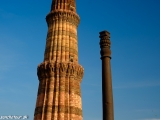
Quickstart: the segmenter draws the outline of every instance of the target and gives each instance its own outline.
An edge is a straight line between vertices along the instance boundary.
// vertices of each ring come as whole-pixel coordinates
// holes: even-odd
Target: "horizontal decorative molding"
[[[45,52],[45,54],[50,52],[51,47],[53,50],[51,51],[63,51],[60,49],[65,49],[65,52],[71,52],[76,55],[78,55],[78,51],[72,48],[70,48],[66,46],[59,46],[57,45],[56,47],[52,46],[46,47]]]
[[[55,11],[51,11],[46,17],[46,19],[48,26],[53,23],[53,22],[57,20],[58,21],[62,20],[63,21],[69,22],[74,25],[78,27],[78,25],[80,21],[80,17],[78,16],[79,15],[74,12],[69,11],[65,10],[67,11],[59,10],[53,10]]]
[[[40,114],[44,113],[42,114],[52,113],[52,111],[58,113],[62,113],[69,114],[67,113],[71,114],[74,114],[80,116],[82,116],[82,109],[80,108],[75,107],[71,106],[64,106],[60,105],[58,106],[52,105],[54,106],[46,106],[48,105],[41,107],[36,107],[35,112],[34,116],[35,115]]]
[[[55,93],[55,92],[59,91],[57,92],[64,92],[68,94],[72,92],[71,91],[76,95],[81,96],[81,93],[80,88],[75,88],[77,87],[72,86],[72,89],[67,88],[69,89],[63,88],[65,89],[56,87],[52,88],[47,88],[47,91],[45,91],[45,88],[39,88],[38,91],[38,95],[47,93],[47,94],[51,92]]]
[[[60,63],[51,61],[49,62],[50,61],[46,61],[44,62],[39,65],[38,65],[37,69],[37,73],[39,80],[42,80],[46,78],[55,77],[58,75],[58,76],[73,77],[81,82],[82,76],[83,78],[84,71],[83,67],[80,65],[76,63],[72,62],[64,62]]]
[[[75,34],[74,32],[71,31],[66,31],[66,30],[51,30],[48,32],[48,34],[47,34],[47,39],[53,38],[52,39],[56,37],[61,36],[63,35],[67,37],[71,37],[77,39],[77,34]],[[52,38],[52,37],[54,37]]]

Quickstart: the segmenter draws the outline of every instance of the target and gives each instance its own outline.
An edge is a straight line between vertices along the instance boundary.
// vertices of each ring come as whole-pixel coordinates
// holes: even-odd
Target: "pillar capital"
[[[100,52],[101,56],[101,59],[105,57],[107,57],[111,58],[111,54],[110,45],[111,45],[110,38],[110,33],[107,31],[103,31],[98,34],[100,34],[99,38],[100,36],[100,44],[99,42],[101,50]]]

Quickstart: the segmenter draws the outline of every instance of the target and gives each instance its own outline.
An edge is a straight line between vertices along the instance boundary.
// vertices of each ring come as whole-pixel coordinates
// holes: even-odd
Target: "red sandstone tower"
[[[75,0],[52,0],[51,10],[49,14],[45,17],[48,25],[48,31],[46,41],[46,45],[44,57],[44,61],[39,65],[38,64],[37,72],[39,83],[36,106],[34,116],[34,120],[82,120],[82,110],[81,97],[80,84],[83,76],[84,70],[82,66],[78,62],[78,54],[77,33],[77,29],[80,19],[76,12]]]

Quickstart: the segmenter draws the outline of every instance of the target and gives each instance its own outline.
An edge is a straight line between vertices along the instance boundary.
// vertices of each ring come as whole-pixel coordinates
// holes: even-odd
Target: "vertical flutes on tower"
[[[52,0],[51,10],[46,17],[48,27],[48,31],[46,40],[46,44],[44,56],[44,61],[38,65],[37,72],[38,77],[39,81],[39,86],[35,111],[34,116],[34,120],[83,120],[82,114],[82,110],[81,95],[80,85],[84,72],[83,68],[78,62],[78,50],[77,29],[80,19],[76,12],[75,0]]]

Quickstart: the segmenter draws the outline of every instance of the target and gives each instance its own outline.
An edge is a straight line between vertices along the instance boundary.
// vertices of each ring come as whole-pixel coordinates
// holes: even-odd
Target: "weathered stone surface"
[[[82,108],[81,95],[80,84],[83,77],[84,71],[83,67],[78,64],[78,48],[77,33],[77,29],[80,19],[76,12],[75,0],[52,0],[51,10],[46,17],[48,27],[48,31],[46,41],[46,46],[44,56],[44,61],[38,65],[37,70],[37,74],[39,81],[39,86],[37,95],[37,99],[35,111],[34,116],[34,120],[83,120],[82,113]]]

